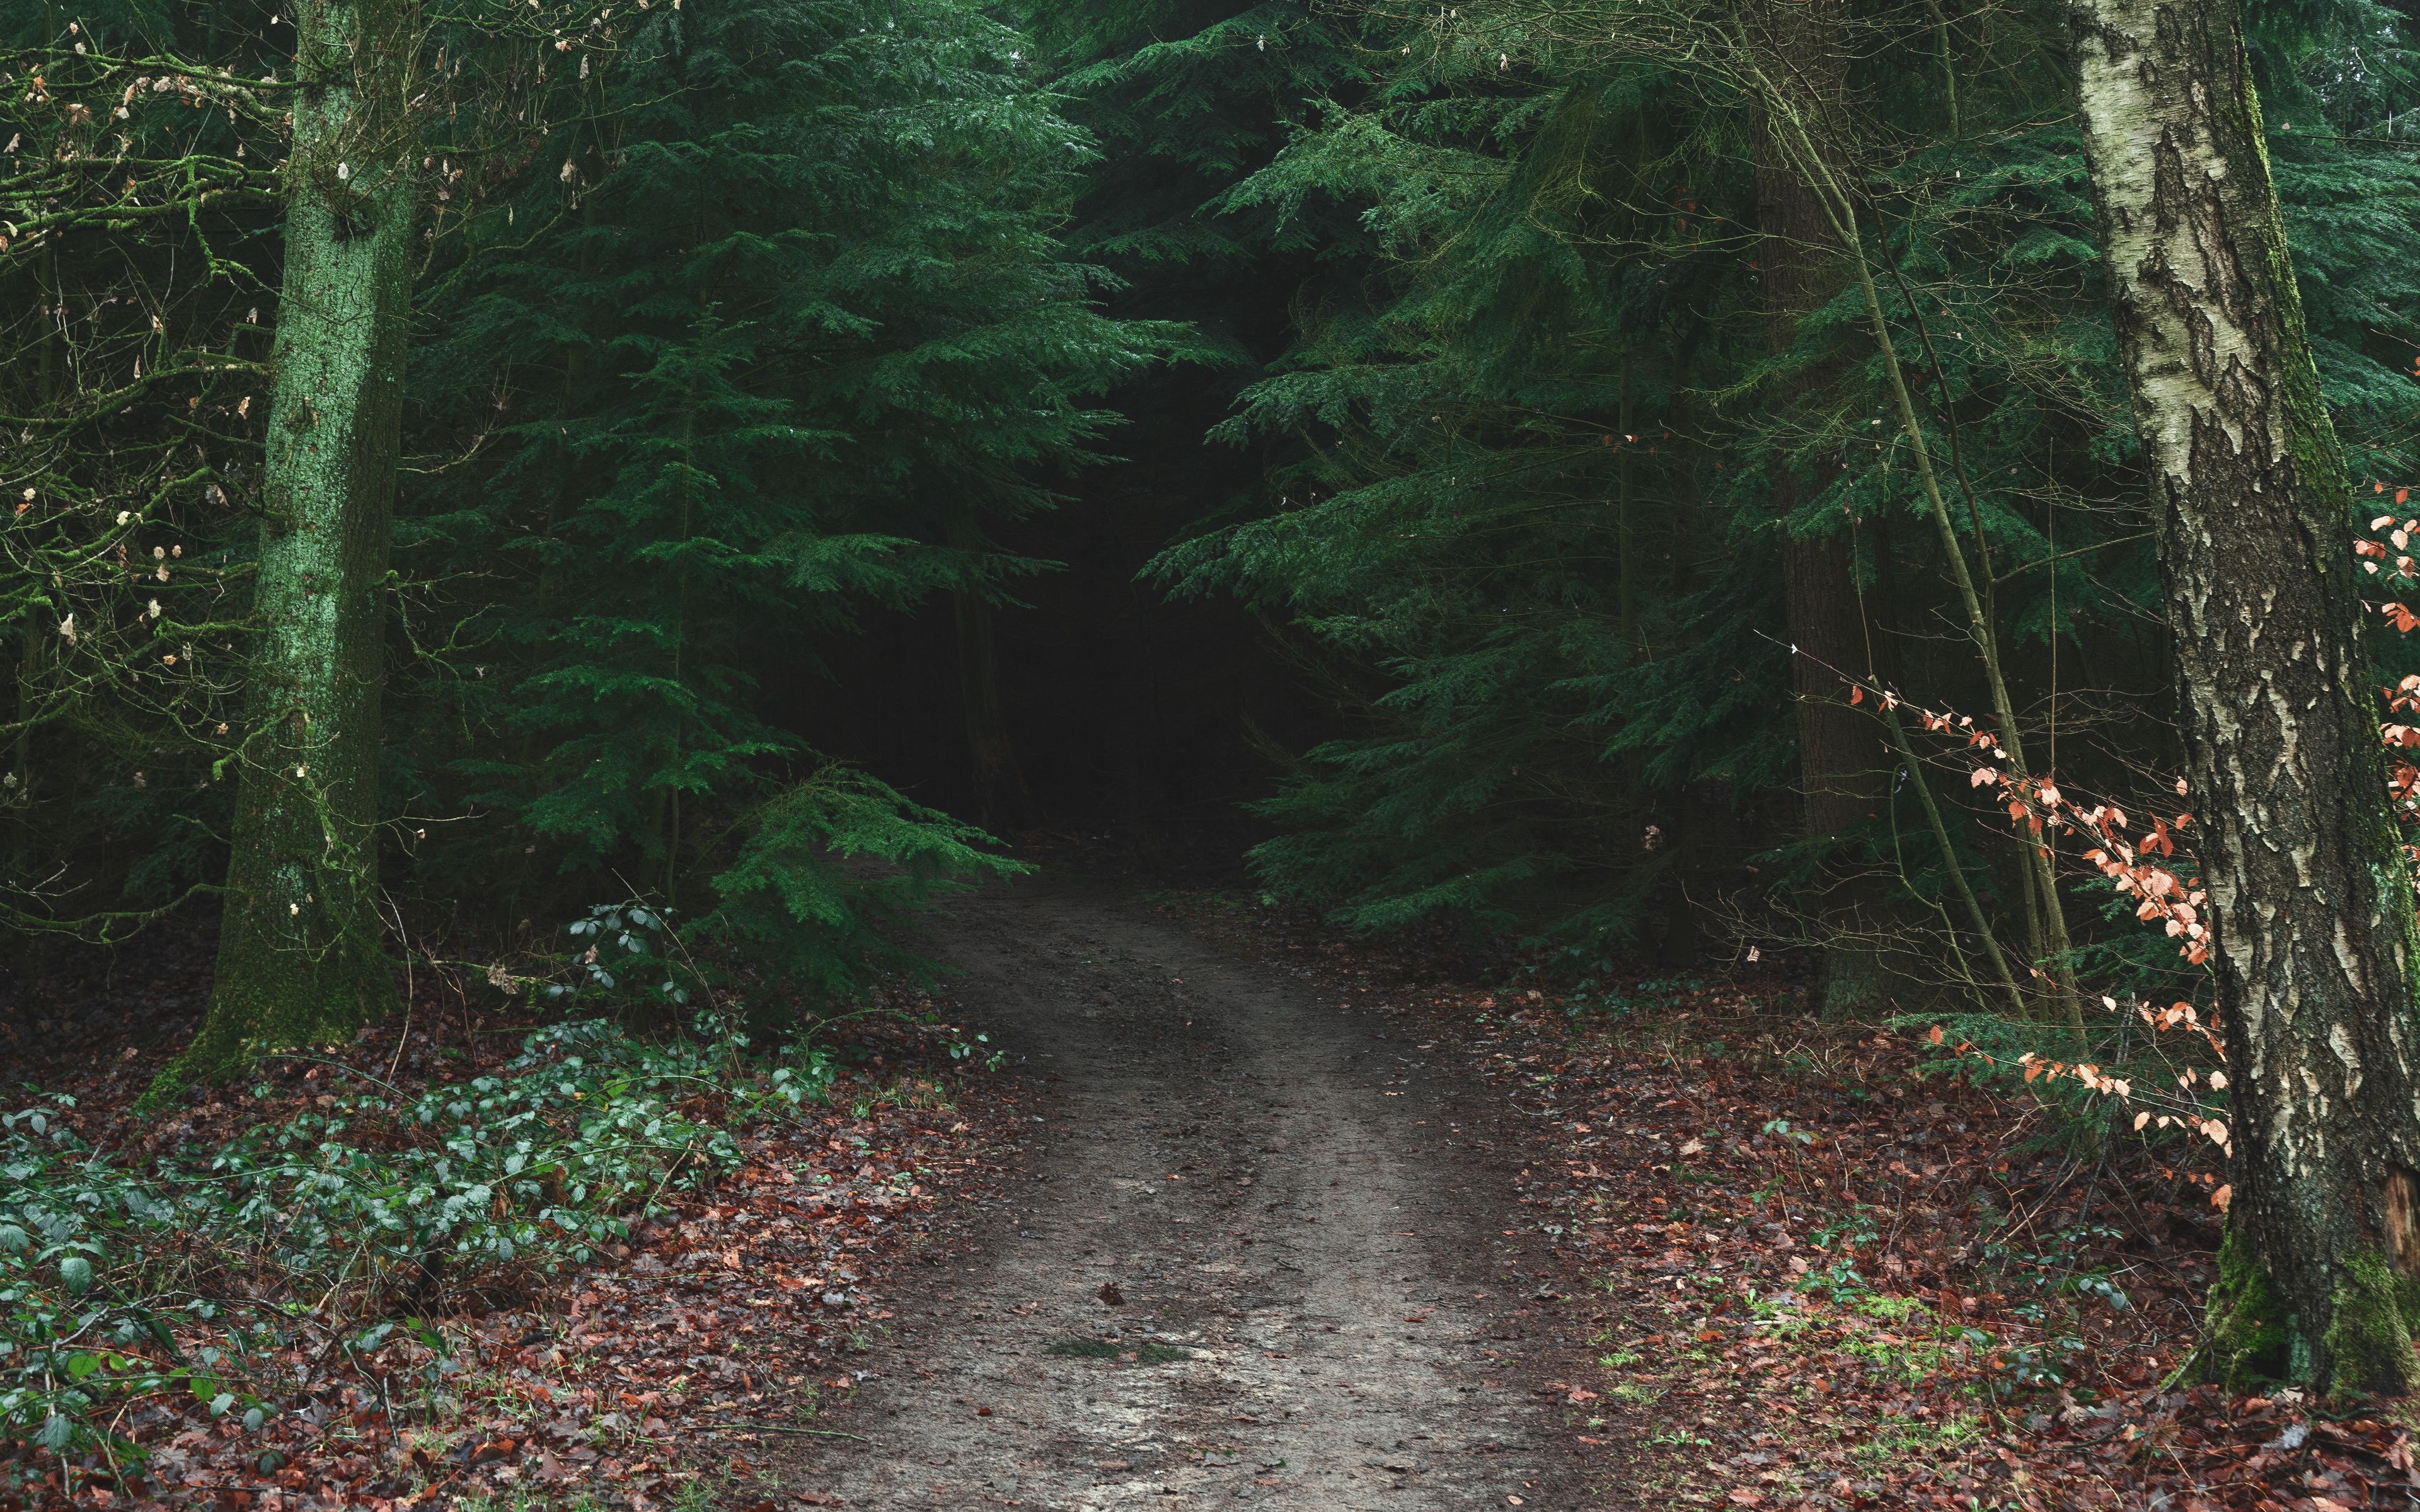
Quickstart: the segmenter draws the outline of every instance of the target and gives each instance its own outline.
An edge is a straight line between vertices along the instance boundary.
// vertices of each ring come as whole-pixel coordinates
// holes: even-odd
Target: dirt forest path
[[[935,923],[929,946],[967,973],[952,994],[1042,1094],[1024,1105],[1025,1158],[1007,1200],[981,1215],[965,1244],[923,1276],[863,1365],[874,1374],[847,1411],[823,1420],[865,1440],[802,1439],[784,1477],[793,1489],[862,1508],[1028,1507],[1061,1512],[1239,1504],[1342,1511],[1582,1505],[1566,1487],[1538,1378],[1558,1347],[1532,1294],[1503,1167],[1512,1141],[1443,1060],[1404,1041],[1402,1021],[1343,1010],[1283,970],[1220,950],[1105,885],[1047,876],[970,897]],[[1070,1344],[1113,1340],[1109,1358],[1064,1352]]]

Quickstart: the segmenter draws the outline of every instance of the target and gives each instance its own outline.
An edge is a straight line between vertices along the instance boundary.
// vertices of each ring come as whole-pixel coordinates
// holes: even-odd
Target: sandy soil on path
[[[1106,886],[1047,876],[968,898],[936,923],[930,946],[969,974],[953,987],[968,1016],[1042,1089],[1010,1199],[982,1215],[964,1252],[938,1260],[863,1362],[874,1374],[847,1409],[820,1420],[869,1441],[794,1440],[787,1487],[854,1507],[1093,1509],[1245,1505],[1302,1509],[1576,1507],[1540,1377],[1562,1352],[1526,1264],[1505,1168],[1516,1141],[1487,1122],[1502,1108],[1451,1078],[1453,1066],[1404,1039],[1404,1021],[1343,1009],[1281,970],[1221,951]],[[1106,1359],[1065,1351],[1115,1344]]]

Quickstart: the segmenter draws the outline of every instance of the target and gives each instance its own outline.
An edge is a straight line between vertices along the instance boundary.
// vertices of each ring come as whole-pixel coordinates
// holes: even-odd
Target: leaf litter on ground
[[[544,1240],[524,1254],[486,1248],[478,1265],[408,1267],[374,1296],[356,1287],[302,1288],[261,1263],[285,1250],[233,1257],[203,1236],[147,1235],[144,1256],[101,1255],[101,1273],[145,1279],[158,1293],[116,1313],[153,1326],[75,1338],[53,1356],[93,1360],[94,1432],[54,1450],[25,1435],[0,1452],[0,1508],[211,1506],[228,1512],[578,1505],[603,1507],[811,1504],[805,1492],[777,1498],[767,1466],[783,1437],[834,1431],[820,1416],[869,1380],[858,1356],[889,1318],[897,1266],[931,1239],[935,1213],[990,1189],[1007,1099],[970,1098],[963,1042],[928,998],[900,987],[825,1046],[831,1058],[822,1100],[769,1097],[780,1071],[768,1062],[733,1067],[727,1085],[674,1088],[645,1133],[677,1127],[695,1148],[658,1163],[652,1191],[626,1194],[585,1230],[559,1190],[536,1194],[560,1215],[510,1229]],[[128,1177],[287,1129],[312,1138],[334,1129],[366,1158],[427,1154],[430,1140],[406,1118],[366,1116],[435,1099],[450,1105],[526,1074],[535,1020],[427,993],[411,1016],[367,1031],[338,1054],[275,1060],[166,1119],[140,1119],[130,1109],[198,1001],[207,960],[167,953],[147,999],[105,1021],[23,1011],[0,1037],[42,1047],[16,1062],[45,1092],[42,1134]],[[92,1056],[87,1043],[132,1020],[157,1029],[151,1050]],[[566,1083],[567,1097],[626,1096],[638,1078],[622,1072],[606,1090]]]
[[[1444,937],[1356,938],[1298,911],[1203,892],[1159,904],[1198,930],[1388,1014],[1495,1088],[1528,1142],[1516,1202],[1554,1258],[1583,1330],[1569,1380],[1537,1382],[1610,1505],[2130,1509],[2163,1512],[2313,1512],[2408,1504],[2420,1489],[2399,1405],[2167,1385],[2197,1345],[2221,1229],[2208,1195],[2223,1179],[2214,1147],[2190,1138],[2063,1140],[2050,1108],[2019,1093],[1975,1085],[1923,1036],[1808,1018],[1803,986],[1775,965],[1712,966],[1580,1000],[1534,985],[1509,953],[1475,952]]]
[[[1522,986],[1505,960],[1412,939],[1373,945],[1282,910],[1188,893],[1160,906],[1206,933],[1397,1017],[1493,1089],[1527,1150],[1515,1203],[1557,1266],[1571,1363],[1533,1387],[1614,1504],[1797,1507],[2164,1508],[2173,1512],[2313,1512],[2397,1504],[2417,1489],[2406,1427],[2391,1408],[2164,1385],[2199,1339],[2199,1304],[2214,1272],[2213,1150],[2190,1141],[2059,1143],[2042,1105],[1951,1076],[1919,1036],[1808,1021],[1799,985],[1776,970],[1711,968],[1619,995],[1648,1007],[1612,1012]],[[865,1383],[858,1345],[892,1312],[901,1261],[993,1189],[1016,1093],[960,1072],[936,1003],[899,992],[900,1017],[863,1022],[830,1100],[739,1130],[707,1180],[665,1182],[647,1216],[575,1265],[497,1267],[372,1318],[312,1319],[308,1298],[277,1296],[285,1343],[191,1366],[224,1325],[112,1351],[164,1379],[110,1400],[109,1439],[67,1456],[20,1452],[0,1507],[421,1508],[830,1504],[757,1477],[785,1436],[855,1431],[823,1412]],[[324,1114],[339,1080],[375,1074],[411,1095],[504,1070],[532,1026],[435,995],[325,1063],[287,1061],[161,1124],[127,1113],[199,1001],[208,960],[168,956],[132,983],[69,980],[0,1030],[28,1079],[77,1098],[67,1122],[122,1165],[229,1144],[268,1123]],[[130,1025],[151,1048],[108,1056]],[[729,1109],[691,1105],[700,1129]]]

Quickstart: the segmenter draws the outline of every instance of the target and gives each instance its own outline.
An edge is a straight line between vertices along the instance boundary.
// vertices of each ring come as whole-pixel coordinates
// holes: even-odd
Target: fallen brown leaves
[[[2295,1394],[2230,1399],[2212,1388],[2162,1389],[2199,1342],[2200,1302],[2214,1273],[2213,1149],[2195,1140],[2059,1142],[2044,1108],[1948,1077],[1918,1038],[1798,1018],[1793,985],[1779,975],[1707,969],[1633,1013],[1573,1012],[1548,994],[1466,985],[1505,966],[1346,940],[1304,920],[1202,899],[1171,908],[1201,929],[1279,960],[1363,1007],[1383,1006],[1490,1081],[1528,1126],[1519,1200],[1561,1273],[1571,1379],[1537,1384],[1617,1503],[1746,1507],[2140,1508],[2177,1512],[2320,1512],[2406,1504],[2417,1492],[2407,1427],[2381,1408],[2324,1411]]]
[[[377,1319],[338,1319],[320,1347],[285,1347],[240,1363],[243,1380],[271,1409],[256,1427],[179,1390],[129,1403],[111,1425],[137,1456],[16,1466],[36,1475],[27,1497],[0,1493],[0,1506],[209,1507],[220,1512],[296,1512],[352,1506],[385,1512],[470,1504],[587,1504],[650,1512],[704,1476],[722,1506],[769,1509],[779,1504],[768,1467],[783,1438],[824,1433],[816,1413],[871,1378],[857,1363],[867,1336],[893,1315],[886,1295],[893,1269],[927,1238],[934,1209],[991,1180],[991,1106],[979,1098],[964,1112],[944,1042],[901,1018],[861,1021],[844,1044],[849,1062],[826,1106],[751,1131],[740,1142],[744,1164],[706,1192],[675,1195],[604,1263],[551,1277],[531,1274],[516,1293],[441,1297],[374,1350],[349,1350],[337,1341]],[[218,1136],[321,1097],[338,1064],[396,1075],[409,1088],[492,1071],[519,1042],[518,1026],[427,1012],[404,1041],[400,1024],[369,1032],[333,1063],[276,1066],[156,1127],[129,1119],[124,1103],[156,1061],[105,1059],[79,1079],[66,1062],[49,1067],[45,1088],[84,1093],[80,1116],[103,1142],[136,1153],[176,1141]]]

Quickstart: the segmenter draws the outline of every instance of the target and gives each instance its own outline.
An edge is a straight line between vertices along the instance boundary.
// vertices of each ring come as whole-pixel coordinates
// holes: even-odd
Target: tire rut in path
[[[1492,1154],[1488,1107],[1404,1037],[1403,1021],[1342,1010],[1281,970],[1222,952],[1101,886],[1044,878],[969,896],[936,921],[928,947],[968,974],[954,987],[969,1019],[1042,1085],[1009,1199],[978,1218],[972,1247],[902,1283],[901,1316],[863,1360],[874,1375],[832,1423],[871,1442],[796,1441],[784,1482],[858,1508],[1018,1506],[1063,1511],[1234,1504],[1331,1510],[1568,1506],[1550,1424],[1521,1360],[1548,1350],[1528,1330],[1511,1190]],[[1133,1360],[1047,1352],[1051,1346],[1111,1340]],[[1114,1308],[1097,1295],[1108,1282],[1124,1295]]]

